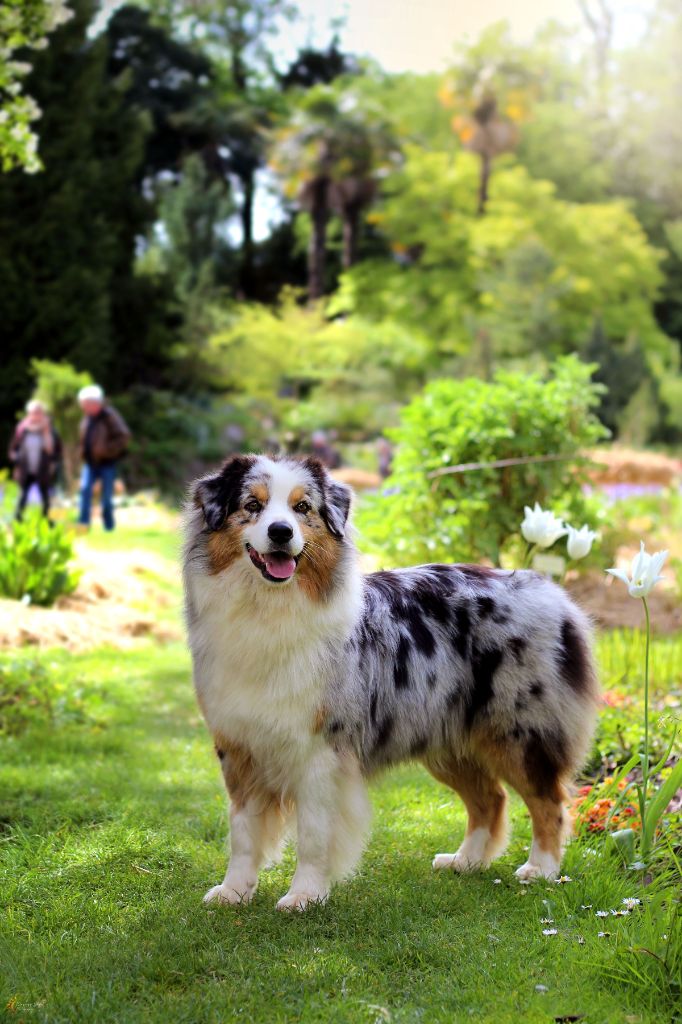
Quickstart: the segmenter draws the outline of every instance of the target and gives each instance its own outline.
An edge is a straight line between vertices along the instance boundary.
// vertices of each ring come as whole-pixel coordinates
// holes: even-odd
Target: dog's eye
[[[245,510],[250,513],[256,513],[260,512],[262,508],[262,505],[257,499],[253,498],[247,501],[244,506]]]
[[[310,512],[312,508],[311,504],[307,501],[304,500],[297,503],[294,507],[294,511],[300,514],[306,514]]]

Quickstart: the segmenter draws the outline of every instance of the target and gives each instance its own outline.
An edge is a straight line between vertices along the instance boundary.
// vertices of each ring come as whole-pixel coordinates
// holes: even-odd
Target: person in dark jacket
[[[50,497],[50,489],[54,482],[61,456],[61,442],[59,436],[53,426],[44,404],[38,400],[32,400],[27,403],[25,416],[18,425],[14,433],[9,450],[9,459],[14,468],[14,475],[20,487],[20,494],[15,515],[21,521],[31,487],[36,484],[41,495],[43,515],[49,519]]]
[[[81,482],[79,523],[88,526],[90,522],[93,486],[98,479],[101,483],[101,497],[103,522],[106,530],[114,530],[113,496],[118,462],[126,452],[130,439],[130,431],[120,414],[105,400],[103,391],[98,385],[90,385],[79,390],[78,399],[84,415],[80,427],[80,446],[83,463]]]

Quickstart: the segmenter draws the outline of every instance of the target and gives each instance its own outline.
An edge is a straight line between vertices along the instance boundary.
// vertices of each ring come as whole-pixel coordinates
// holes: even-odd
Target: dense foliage
[[[141,0],[104,15],[97,0],[70,0],[73,17],[56,27],[46,48],[31,52],[26,91],[41,106],[39,155],[45,170],[30,176],[15,170],[0,176],[0,340],[6,360],[0,386],[0,425],[6,437],[31,389],[30,359],[64,361],[99,381],[133,421],[140,444],[148,436],[165,466],[176,452],[175,472],[158,474],[153,458],[135,458],[135,482],[183,479],[193,453],[205,457],[223,445],[227,415],[234,426],[228,446],[274,444],[322,426],[337,430],[343,440],[370,439],[396,422],[398,408],[423,383],[438,376],[491,378],[498,370],[545,372],[552,359],[576,351],[606,388],[596,412],[616,437],[639,443],[677,443],[682,436],[682,208],[679,175],[682,151],[677,123],[682,15],[672,0],[658,0],[639,45],[619,47],[588,18],[582,35],[551,24],[521,45],[501,23],[457,50],[445,74],[390,74],[343,51],[337,38],[318,49],[307,45],[286,68],[275,40],[296,14],[288,0]]]
[[[400,425],[390,433],[397,446],[393,469],[384,493],[373,498],[362,508],[359,523],[363,536],[396,565],[432,561],[478,561],[485,558],[498,565],[506,548],[517,540],[524,506],[537,502],[574,522],[594,522],[594,513],[580,489],[585,467],[581,454],[606,434],[593,412],[598,400],[598,387],[590,382],[591,367],[570,356],[556,362],[547,381],[539,375],[499,371],[491,383],[476,379],[434,381],[401,412]],[[536,461],[499,467],[485,467],[486,463],[515,459]],[[465,472],[443,473],[443,469],[475,464]]]
[[[38,605],[50,606],[62,595],[71,593],[75,589],[80,575],[71,565],[74,555],[72,540],[59,524],[50,524],[47,519],[27,514],[23,522],[16,521],[9,525],[0,525],[0,595]]]

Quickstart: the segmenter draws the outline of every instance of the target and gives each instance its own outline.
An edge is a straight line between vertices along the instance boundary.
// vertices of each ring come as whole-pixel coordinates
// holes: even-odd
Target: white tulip
[[[597,538],[598,534],[585,525],[578,530],[568,525],[568,534],[567,549],[569,557],[574,560],[578,560],[587,556],[590,552],[593,543]]]
[[[657,582],[665,578],[659,573],[668,555],[668,550],[657,552],[651,555],[646,552],[642,540],[639,553],[632,560],[630,578],[623,569],[612,568],[605,571],[624,582],[628,588],[631,597],[646,597]]]
[[[562,521],[555,516],[551,511],[543,510],[537,501],[533,509],[527,506],[524,507],[525,516],[521,526],[521,532],[527,542],[542,548],[549,548],[556,540],[565,535],[567,531]]]

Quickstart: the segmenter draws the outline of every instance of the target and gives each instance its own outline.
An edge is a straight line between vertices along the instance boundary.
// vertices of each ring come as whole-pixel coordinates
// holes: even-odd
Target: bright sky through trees
[[[341,34],[342,44],[349,51],[374,57],[386,70],[395,72],[409,70],[422,73],[442,69],[451,57],[454,43],[474,38],[487,26],[499,20],[508,20],[517,39],[527,39],[545,22],[553,17],[568,25],[583,23],[578,0],[484,0],[474,4],[467,0],[309,0],[300,0],[298,5],[307,35],[316,42],[325,37],[328,25],[335,19],[347,23]],[[614,0],[610,5],[615,13],[616,44],[623,45],[635,42],[643,33],[647,12],[653,8],[653,0]]]

